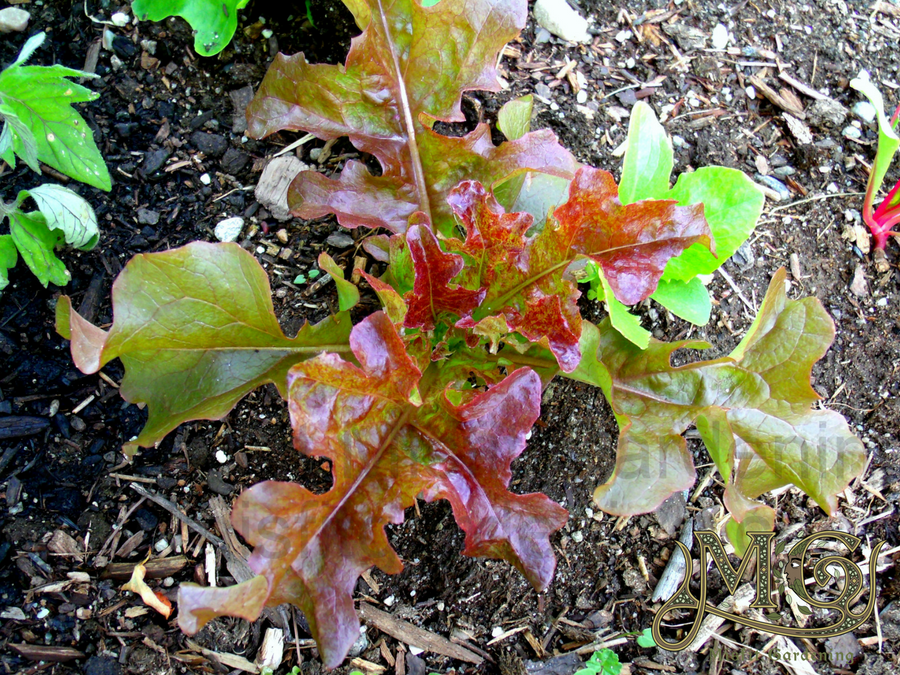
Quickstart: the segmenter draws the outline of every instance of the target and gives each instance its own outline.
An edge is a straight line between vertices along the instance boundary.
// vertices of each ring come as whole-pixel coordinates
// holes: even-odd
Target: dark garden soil
[[[536,93],[535,127],[551,127],[582,162],[619,171],[615,150],[625,139],[630,107],[643,98],[662,116],[675,145],[676,173],[714,163],[739,168],[784,194],[781,202],[770,198],[752,240],[709,283],[715,307],[710,325],[699,330],[649,305],[641,309],[644,323],[660,339],[702,338],[711,342],[710,356],[728,354],[746,330],[775,270],[790,269],[792,297],[815,295],[835,319],[838,337],[814,371],[814,384],[826,406],[844,414],[872,454],[865,476],[851,485],[832,518],[794,489],[766,499],[777,508],[779,541],[826,528],[847,531],[894,551],[879,564],[878,622],[871,620],[837,646],[856,653],[851,663],[835,665],[824,659],[825,641],[795,641],[801,649],[818,651],[814,672],[900,673],[900,583],[897,578],[900,472],[900,245],[890,243],[884,272],[853,236],[875,147],[875,129],[854,115],[824,121],[813,111],[814,97],[779,74],[826,93],[849,108],[860,99],[847,82],[865,67],[893,103],[900,97],[900,6],[825,0],[700,1],[615,3],[581,0],[581,12],[593,18],[594,41],[581,47],[563,43],[530,23],[519,41],[508,46],[501,64],[506,88],[498,94],[466,94],[468,121],[494,121],[500,104],[521,93]],[[121,444],[138,433],[147,414],[117,395],[123,368],[115,361],[100,376],[79,374],[52,323],[60,288],[43,289],[20,263],[0,299],[0,423],[15,416],[40,417],[37,434],[0,440],[0,612],[0,667],[5,672],[165,673],[233,671],[205,650],[256,658],[264,629],[283,622],[287,612],[256,623],[218,620],[189,642],[176,626],[121,589],[133,566],[151,554],[158,571],[152,585],[175,599],[178,582],[207,578],[206,555],[201,536],[128,486],[134,481],[220,536],[212,505],[265,478],[294,479],[325,488],[330,478],[315,460],[301,461],[291,446],[286,407],[272,386],[251,394],[223,421],[186,424],[129,465],[123,461]],[[110,283],[132,255],[214,238],[213,227],[226,216],[245,216],[244,244],[269,270],[278,313],[288,334],[336,308],[335,288],[296,284],[338,228],[332,219],[278,222],[255,201],[252,190],[268,157],[300,136],[284,133],[262,142],[244,139],[238,90],[257,87],[275,51],[304,51],[310,61],[341,62],[355,29],[339,2],[311,2],[312,27],[303,2],[250,3],[233,44],[217,58],[196,57],[189,28],[181,20],[117,28],[87,19],[83,2],[26,2],[34,31],[47,30],[48,39],[32,60],[81,68],[108,29],[112,50],[101,49],[92,86],[102,97],[83,109],[114,178],[111,194],[69,183],[93,204],[101,222],[102,242],[92,253],[61,252],[73,278],[66,290],[81,313],[101,326],[111,322]],[[405,648],[405,672],[501,672],[508,675],[544,670],[546,660],[607,638],[649,627],[660,604],[649,600],[686,516],[699,528],[723,521],[722,485],[718,477],[660,513],[617,520],[592,509],[591,492],[611,471],[616,446],[616,425],[599,390],[559,379],[545,391],[542,418],[513,474],[516,492],[542,491],[571,511],[570,523],[553,539],[559,562],[554,584],[540,596],[506,563],[460,557],[463,539],[446,504],[421,504],[389,535],[407,568],[394,578],[375,570],[358,584],[358,598],[444,638],[466,641],[486,657],[478,667],[431,652],[416,655],[371,625],[354,667],[395,670],[394,658]],[[631,672],[776,673],[787,669],[761,654],[772,638],[726,623],[715,638],[696,653],[640,648],[631,636],[612,645]],[[812,140],[800,138],[786,124],[783,107],[747,93],[752,75],[769,84],[811,129]],[[301,654],[304,674],[322,670],[299,618],[299,651],[287,643],[280,672],[288,672]],[[37,179],[23,167],[0,174],[0,197],[7,200]],[[705,48],[717,22],[734,34],[726,53]],[[26,36],[0,35],[0,63],[10,63]],[[345,267],[363,250],[347,242],[326,248]],[[87,3],[95,18],[105,20],[120,7],[103,0]],[[336,145],[323,170],[337,170],[351,146]],[[296,150],[302,161],[320,156],[321,141],[311,141]],[[693,439],[701,479],[710,472],[709,457]],[[585,299],[585,316],[598,320],[603,312]],[[358,318],[376,307],[375,297],[365,297]],[[229,583],[232,572],[217,564],[218,583]],[[293,641],[293,621],[281,625]]]

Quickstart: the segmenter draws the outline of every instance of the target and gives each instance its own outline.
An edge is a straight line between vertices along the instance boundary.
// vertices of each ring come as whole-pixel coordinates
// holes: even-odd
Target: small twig
[[[739,298],[752,313],[756,316],[757,310],[749,300],[744,295],[741,290],[736,284],[728,272],[721,267],[719,267],[716,271],[721,275],[735,292]]]
[[[158,494],[148,491],[142,486],[136,483],[130,483],[130,487],[140,495],[154,502],[188,525],[192,529],[204,536],[208,542],[209,541],[221,548],[227,548],[224,540],[213,534],[194,520],[182,512],[174,503]]]
[[[844,192],[842,193],[835,193],[831,194],[817,195],[769,209],[768,213],[772,213],[796,206],[801,205],[805,203],[833,198],[848,197],[855,197],[864,196],[865,192]]]
[[[306,133],[306,135],[299,139],[286,146],[272,156],[273,158],[278,157],[285,154],[306,143],[316,138],[313,134]]]

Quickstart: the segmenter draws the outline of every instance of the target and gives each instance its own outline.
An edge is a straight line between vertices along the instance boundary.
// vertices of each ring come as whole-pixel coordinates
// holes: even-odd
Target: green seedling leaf
[[[618,657],[612,650],[604,648],[593,653],[589,660],[584,663],[583,667],[575,672],[575,675],[619,675],[622,669],[622,665],[619,661]]]
[[[651,336],[650,332],[643,328],[638,317],[630,313],[627,307],[617,300],[598,265],[597,272],[604,295],[604,300],[606,304],[612,326],[631,342],[641,349],[646,349]]]
[[[57,258],[54,247],[62,241],[62,234],[49,230],[45,217],[40,213],[25,213],[15,210],[8,215],[12,238],[22,258],[45,288],[50,283],[60,286],[66,285],[71,278],[62,261]]]
[[[723,167],[706,167],[689,174],[682,174],[666,198],[678,200],[678,205],[703,204],[705,217],[711,230],[716,246],[716,257],[703,247],[693,246],[669,262],[662,278],[668,281],[688,281],[701,274],[710,274],[723,264],[749,236],[753,230],[764,206],[764,196],[757,186],[741,171]]]
[[[218,54],[229,44],[237,28],[237,12],[248,4],[249,0],[135,0],[131,7],[135,17],[142,21],[161,21],[172,16],[179,16],[186,20],[195,32],[194,49],[199,55],[207,57]]]
[[[0,101],[0,117],[4,122],[0,137],[0,156],[11,168],[15,168],[17,151],[26,165],[37,173],[41,174],[36,141],[34,135],[29,127],[22,122],[9,106],[4,105]]]
[[[664,129],[657,120],[649,105],[640,102],[633,108],[619,193],[623,205],[647,199],[675,199],[680,206],[703,204],[705,217],[710,227],[715,245],[715,256],[708,249],[695,245],[672,259],[667,266],[663,279],[667,281],[690,281],[698,275],[711,273],[725,262],[748,237],[754,228],[764,205],[764,195],[742,171],[721,167],[706,167],[689,174],[681,174],[673,188],[669,190],[669,177],[673,164],[673,153]],[[688,299],[686,295],[680,304],[684,304]]]
[[[699,326],[705,325],[709,320],[711,312],[711,302],[708,290],[697,277],[688,281],[672,281],[666,280],[664,275],[655,291],[650,297],[677,316]]]
[[[67,296],[62,296],[57,306],[57,332],[70,340],[73,359],[82,372],[94,373],[115,357],[121,359],[126,371],[120,390],[125,400],[147,404],[150,418],[138,438],[126,448],[130,451],[154,445],[181,422],[199,419],[222,419],[246,393],[270,381],[286,396],[287,371],[295,364],[324,350],[347,350],[350,321],[345,313],[312,326],[305,324],[295,338],[285,337],[274,314],[267,274],[252,256],[235,244],[213,244],[198,242],[165,252],[139,255],[131,260],[114,283],[112,295],[114,322],[108,333],[89,323],[74,311]]]
[[[861,75],[850,81],[850,86],[864,95],[876,110],[878,130],[878,142],[875,160],[870,173],[870,184],[873,195],[880,189],[893,158],[900,146],[900,137],[891,125],[885,112],[884,100],[880,91],[869,79]]]
[[[705,343],[687,341],[668,344],[652,342],[643,353],[604,322],[599,328],[599,345],[593,374],[611,402],[621,429],[615,470],[611,479],[595,491],[594,499],[606,512],[623,515],[652,511],[673,492],[690,488],[696,478],[692,460],[681,434],[694,422],[720,473],[732,489],[730,496],[752,499],[768,491],[787,484],[797,485],[830,514],[836,507],[836,495],[862,470],[865,458],[864,446],[850,431],[844,418],[832,411],[812,408],[819,397],[809,384],[812,365],[823,356],[834,336],[834,325],[817,299],[787,300],[785,286],[786,273],[781,269],[774,277],[757,319],[739,346],[726,358],[674,367],[670,363],[672,353],[679,348],[706,348]],[[739,505],[735,520],[743,520],[748,507]],[[576,372],[583,374],[589,369],[580,365]]]
[[[652,628],[645,628],[642,632],[637,638],[636,641],[639,646],[645,648],[649,648],[657,646],[652,636]]]
[[[462,180],[471,179],[489,186],[520,172],[537,170],[571,179],[577,165],[571,154],[560,146],[552,132],[541,130],[495,147],[488,124],[480,124],[471,133],[455,139],[433,132],[434,121],[464,122],[460,104],[462,92],[473,89],[498,91],[496,64],[501,49],[524,26],[528,7],[518,0],[444,0],[437,6],[425,7],[415,0],[384,3],[379,0],[354,0],[346,3],[364,32],[354,40],[345,65],[308,64],[303,54],[276,57],[248,111],[249,135],[259,139],[284,129],[308,131],[325,140],[346,136],[359,150],[376,156],[382,167],[381,175],[375,177],[361,161],[348,161],[335,180],[309,170],[300,173],[289,188],[288,201],[294,215],[313,219],[333,212],[344,227],[384,227],[394,232],[405,232],[411,214],[422,211],[436,230],[450,236],[456,228],[446,201],[447,194]]]
[[[530,130],[533,107],[533,96],[529,94],[509,101],[503,105],[498,113],[497,126],[508,140],[518,140],[527,134]]]
[[[289,373],[289,404],[296,448],[307,456],[327,456],[333,464],[333,487],[318,495],[296,484],[270,481],[256,485],[240,495],[232,518],[236,528],[255,548],[248,562],[260,581],[224,589],[182,585],[179,595],[179,626],[192,634],[214,615],[258,615],[263,606],[291,602],[303,610],[326,668],[336,667],[359,636],[359,622],[352,599],[358,576],[374,564],[387,573],[399,573],[404,567],[386,537],[385,525],[402,522],[404,510],[421,494],[426,501],[447,499],[461,528],[466,532],[464,555],[503,559],[516,566],[539,591],[548,585],[556,565],[549,536],[565,524],[566,511],[543,495],[509,493],[510,463],[524,450],[527,433],[539,415],[541,382],[534,372],[522,367],[485,392],[465,392],[461,403],[451,403],[439,371],[431,365],[422,374],[390,319],[378,311],[354,327],[349,340],[358,366],[330,352],[295,366]]]
[[[13,149],[32,169],[35,149],[37,159],[72,178],[107,191],[111,189],[110,176],[88,125],[71,104],[96,100],[98,94],[65,78],[95,78],[93,74],[61,66],[30,66],[22,65],[30,54],[44,39],[32,43],[33,37],[23,49],[17,61],[0,73],[0,110],[11,132]],[[27,133],[19,134],[22,125],[28,129],[31,137]]]
[[[555,175],[535,172],[528,172],[514,176],[496,185],[493,190],[493,195],[508,213],[529,213],[534,219],[533,230],[540,231],[554,210],[566,202],[571,179]]]
[[[0,235],[0,291],[9,284],[8,274],[8,270],[14,267],[17,261],[18,256],[16,246],[12,235]]]
[[[90,250],[95,247],[99,240],[98,222],[94,211],[88,202],[76,193],[62,186],[51,184],[45,184],[22,193],[19,198],[24,198],[24,193],[32,198],[45,218],[48,227],[52,230],[59,230],[63,233],[66,243],[81,250]]]
[[[340,312],[346,312],[353,307],[359,302],[360,296],[357,287],[349,281],[345,280],[343,271],[331,257],[327,253],[323,252],[319,254],[318,263],[319,267],[330,275],[334,281],[337,288],[339,305]],[[312,271],[310,274],[312,278]]]
[[[619,186],[619,197],[623,205],[646,199],[671,199],[669,192],[669,179],[673,166],[673,152],[664,129],[647,103],[640,101],[632,108],[622,174]]]

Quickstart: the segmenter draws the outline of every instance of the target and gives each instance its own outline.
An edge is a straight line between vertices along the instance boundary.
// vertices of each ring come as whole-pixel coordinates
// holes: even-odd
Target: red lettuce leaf
[[[427,221],[423,223],[411,225],[406,236],[415,271],[414,289],[407,297],[408,310],[404,325],[411,328],[415,327],[433,330],[435,326],[435,321],[441,312],[451,312],[461,317],[468,317],[486,295],[484,290],[469,290],[457,287],[451,287],[449,282],[460,273],[464,265],[462,256],[443,252],[435,236],[428,226]]]
[[[313,171],[299,173],[289,191],[289,204],[296,215],[309,219],[334,212],[345,227],[383,227],[402,233],[412,212],[423,211],[439,230],[446,231],[453,225],[445,206],[446,193],[463,178],[473,178],[490,185],[514,173],[527,170],[545,171],[571,178],[577,165],[569,152],[560,146],[551,132],[544,131],[495,147],[490,140],[490,128],[484,124],[463,138],[447,138],[430,130],[435,121],[464,122],[460,107],[461,94],[468,89],[498,90],[496,66],[501,48],[525,26],[526,5],[516,0],[442,0],[440,6],[422,7],[417,0],[371,0],[348,3],[364,33],[354,39],[345,65],[308,64],[302,54],[276,57],[248,111],[249,134],[259,139],[280,130],[304,130],[326,139],[348,136],[355,147],[376,157],[382,166],[381,176],[373,176],[360,161],[348,161],[338,179],[329,179]]]
[[[517,369],[496,385],[455,405],[445,395],[446,380],[431,366],[422,375],[389,318],[380,311],[354,327],[349,341],[360,367],[329,353],[295,366],[290,373],[289,402],[297,449],[305,454],[329,457],[333,467],[333,488],[319,496],[293,483],[263,482],[242,493],[232,517],[236,528],[255,548],[248,564],[268,583],[263,600],[261,590],[254,599],[254,610],[288,601],[300,607],[306,615],[326,667],[337,666],[358,636],[359,624],[351,596],[358,576],[373,564],[390,573],[400,572],[402,564],[385,537],[384,525],[402,522],[403,512],[421,492],[428,500],[447,498],[466,537],[465,554],[505,559],[519,569],[540,590],[549,583],[556,565],[548,536],[565,524],[566,511],[541,494],[517,495],[507,491],[511,462],[523,451],[527,433],[539,415],[541,384],[537,374],[527,369]],[[183,612],[192,619],[181,626],[196,631],[211,615],[246,615],[247,591],[235,586],[233,605],[225,590],[190,588],[180,596]]]
[[[569,187],[569,200],[554,211],[553,217],[536,236],[526,235],[534,220],[528,213],[507,214],[481,184],[471,181],[462,182],[450,195],[449,204],[466,229],[466,241],[448,240],[447,249],[464,255],[467,263],[459,279],[466,288],[486,288],[486,298],[466,326],[497,313],[504,315],[510,328],[551,349],[563,370],[570,373],[580,362],[581,319],[576,302],[580,294],[567,268],[578,258],[590,258],[601,266],[617,298],[631,305],[649,296],[655,289],[667,261],[696,242],[712,248],[711,234],[702,214],[702,205],[680,207],[673,201],[646,201],[624,206],[618,201],[616,185],[610,173],[582,166]]]
[[[324,350],[349,350],[350,318],[344,313],[314,326],[304,325],[295,338],[285,337],[274,314],[268,277],[253,256],[236,245],[196,242],[173,250],[134,256],[112,286],[113,325],[107,333],[76,314],[67,296],[60,297],[56,314],[58,333],[71,340],[72,357],[78,369],[91,374],[116,357],[120,358],[126,370],[120,392],[127,401],[148,404],[148,422],[136,440],[126,445],[126,452],[154,445],[181,422],[199,419],[219,419],[225,416],[245,394],[270,381],[285,395],[288,369],[293,365]]]

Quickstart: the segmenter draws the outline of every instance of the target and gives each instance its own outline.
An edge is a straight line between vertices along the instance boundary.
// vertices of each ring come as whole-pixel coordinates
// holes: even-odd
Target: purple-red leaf
[[[408,310],[404,325],[411,328],[415,327],[433,330],[435,326],[435,321],[442,312],[451,312],[462,318],[468,317],[485,296],[485,290],[469,290],[450,285],[450,281],[459,274],[463,267],[462,256],[443,252],[435,236],[426,223],[411,225],[406,236],[415,271],[414,290],[407,295]]]
[[[466,241],[449,240],[448,249],[465,255],[467,264],[460,277],[465,288],[486,287],[486,296],[473,321],[495,314],[504,315],[510,328],[551,349],[563,370],[570,373],[580,361],[581,318],[576,302],[580,294],[567,269],[577,258],[589,258],[601,265],[616,295],[631,305],[652,294],[668,260],[696,242],[712,247],[709,228],[702,215],[702,206],[678,207],[674,201],[647,201],[621,206],[612,176],[603,171],[582,166],[570,186],[568,201],[554,211],[554,216],[536,236],[525,236],[534,219],[528,214],[507,214],[480,183],[463,181],[449,196],[449,204],[467,231]]]
[[[312,171],[299,174],[289,191],[289,204],[295,214],[308,219],[334,212],[345,227],[385,227],[395,232],[404,232],[408,217],[418,210],[427,214],[440,232],[452,226],[443,199],[462,178],[477,179],[489,185],[517,171],[539,170],[571,177],[577,163],[549,131],[532,134],[497,148],[491,143],[488,125],[481,125],[464,138],[448,138],[431,131],[434,121],[463,122],[460,104],[462,92],[473,89],[498,91],[496,66],[500,50],[525,25],[526,4],[517,0],[442,0],[440,6],[422,7],[418,0],[358,0],[351,5],[363,33],[353,41],[345,66],[308,64],[302,54],[276,57],[248,111],[249,135],[260,138],[283,129],[308,131],[326,140],[347,135],[356,147],[377,157],[382,167],[381,176],[373,176],[360,161],[347,162],[339,177],[332,180]]]
[[[196,242],[177,249],[135,256],[112,285],[113,325],[107,333],[76,314],[67,296],[62,296],[57,306],[57,331],[70,340],[73,359],[82,372],[94,373],[115,357],[121,359],[126,371],[120,393],[128,401],[148,404],[149,420],[137,439],[126,447],[129,451],[154,445],[178,424],[190,420],[223,418],[246,393],[270,381],[286,394],[286,374],[292,365],[324,350],[346,350],[351,323],[345,314],[313,326],[304,325],[295,338],[285,337],[274,314],[267,274],[252,256],[237,245]]]
[[[358,575],[373,564],[393,574],[403,567],[385,536],[384,525],[402,522],[404,509],[421,493],[428,499],[448,498],[466,537],[465,554],[505,559],[517,567],[540,590],[550,582],[555,563],[548,536],[563,525],[567,512],[542,495],[516,495],[507,491],[511,462],[524,450],[526,434],[539,415],[541,380],[531,370],[518,369],[497,385],[456,405],[449,401],[435,366],[421,375],[388,317],[379,311],[354,327],[350,341],[358,367],[331,353],[297,365],[290,373],[290,408],[297,449],[306,454],[329,457],[333,467],[333,488],[319,496],[297,485],[273,482],[260,483],[241,495],[234,511],[233,524],[255,548],[249,562],[252,569],[267,581],[268,606],[290,601],[304,610],[326,666],[337,666],[358,636],[359,624],[351,598]],[[246,609],[223,602],[223,589],[208,589],[208,602],[201,590],[192,587],[186,611],[201,622],[213,615],[246,613]]]
[[[693,244],[700,243],[714,253],[711,231],[704,217],[702,204],[680,207],[675,200],[648,200],[622,206],[618,198],[618,189],[612,176],[607,172],[586,167],[577,173],[570,187],[569,200],[553,212],[560,226],[551,240],[555,247],[566,248],[590,257],[600,265],[617,299],[627,305],[633,305],[650,296],[655,290],[667,262]]]

